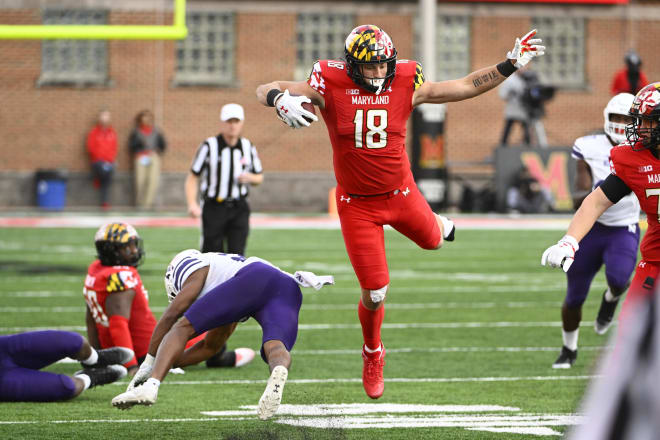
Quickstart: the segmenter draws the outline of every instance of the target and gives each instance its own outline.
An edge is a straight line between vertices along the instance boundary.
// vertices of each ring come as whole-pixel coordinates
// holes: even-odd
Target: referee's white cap
[[[238,104],[234,103],[230,103],[223,106],[220,113],[220,117],[221,121],[227,121],[233,119],[244,120],[244,110],[242,106]]]

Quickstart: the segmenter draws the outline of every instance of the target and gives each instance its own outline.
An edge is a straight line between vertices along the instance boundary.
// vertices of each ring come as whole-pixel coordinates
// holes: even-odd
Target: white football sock
[[[609,286],[605,293],[605,300],[608,302],[612,302],[618,299],[619,297],[613,295]]]
[[[144,383],[149,384],[150,384],[158,388],[160,386],[161,382],[158,380],[154,378],[150,378]]]
[[[86,374],[78,374],[73,377],[75,377],[83,381],[84,385],[84,389],[82,390],[86,390],[90,387],[91,383],[91,378]]]
[[[365,343],[364,348],[367,353],[374,353],[382,351],[382,344],[376,349],[370,349]]]
[[[98,359],[98,355],[97,351],[93,348],[91,348],[91,355],[87,358],[81,361],[82,364],[87,365],[93,365],[97,363]]]
[[[565,346],[569,349],[573,351],[577,350],[578,344],[578,338],[579,328],[575,330],[570,332],[562,330],[563,344]]]

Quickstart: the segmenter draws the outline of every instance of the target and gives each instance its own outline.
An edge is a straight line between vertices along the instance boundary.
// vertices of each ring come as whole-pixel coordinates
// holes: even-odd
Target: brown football
[[[316,115],[316,113],[315,106],[311,103],[304,102],[306,103],[302,103],[302,105],[303,109],[304,109],[315,115]],[[305,119],[309,122],[313,122],[313,120],[309,118],[305,117]]]

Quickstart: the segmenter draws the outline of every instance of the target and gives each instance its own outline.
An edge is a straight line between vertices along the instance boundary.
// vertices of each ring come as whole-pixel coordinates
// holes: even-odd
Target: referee
[[[207,138],[199,147],[193,161],[192,166],[185,183],[185,191],[189,214],[193,217],[202,219],[202,252],[217,252],[234,253],[244,255],[249,229],[250,208],[247,202],[248,185],[260,185],[263,180],[262,167],[255,146],[246,138],[240,136],[244,123],[244,111],[241,105],[234,103],[223,105],[220,113],[221,131],[217,136]],[[201,206],[198,199],[202,200]]]

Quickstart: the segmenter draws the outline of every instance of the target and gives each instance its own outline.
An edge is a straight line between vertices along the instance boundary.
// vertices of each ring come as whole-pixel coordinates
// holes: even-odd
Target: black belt
[[[217,204],[230,207],[233,207],[241,203],[245,202],[245,199],[241,198],[235,199],[237,198],[218,199],[220,198],[207,198],[209,197],[205,198],[205,203],[210,203]]]
[[[349,196],[357,199],[376,200],[382,200],[391,198],[402,192],[406,195],[408,194],[408,187],[406,187],[405,190],[396,189],[385,193],[366,195],[354,194],[348,193]]]

